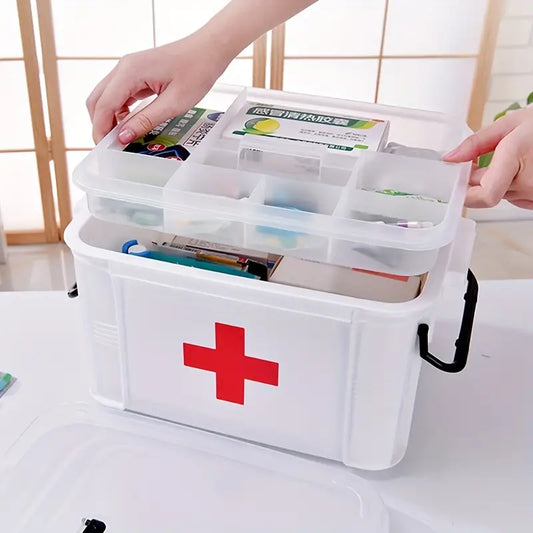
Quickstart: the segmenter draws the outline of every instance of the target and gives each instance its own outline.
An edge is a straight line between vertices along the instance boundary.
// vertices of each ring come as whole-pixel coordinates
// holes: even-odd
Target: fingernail
[[[126,128],[119,132],[118,137],[119,141],[123,144],[127,144],[131,142],[135,139],[135,134],[131,129],[127,128]]]

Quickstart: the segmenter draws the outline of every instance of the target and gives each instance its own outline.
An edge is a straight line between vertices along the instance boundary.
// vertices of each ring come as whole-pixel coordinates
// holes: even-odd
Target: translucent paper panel
[[[344,98],[368,102],[373,101],[375,90],[378,64],[377,60],[324,59],[316,60],[285,60],[284,73],[284,90],[310,94]]]
[[[28,153],[0,153],[0,203],[5,231],[24,230],[42,230],[44,226],[35,154],[30,152]]]
[[[322,56],[326,55],[343,56],[375,55],[379,54],[381,35],[384,13],[385,0],[320,0],[287,22],[286,30],[286,55],[293,56]]]
[[[16,0],[2,0],[1,6],[0,25],[0,57],[22,57],[22,48],[20,36],[18,13]]]
[[[67,159],[67,164],[69,179],[69,186],[71,202],[73,209],[84,196],[85,193],[80,189],[73,183],[72,178],[73,171],[80,162],[86,157],[89,152],[87,151],[67,151],[66,155]]]
[[[2,103],[2,126],[0,129],[0,149],[27,148],[32,148],[34,144],[30,111],[24,66],[22,61],[9,61],[7,62],[0,62],[0,100]]]
[[[253,59],[243,59],[239,58],[232,61],[226,70],[220,78],[218,82],[247,86],[251,86],[253,81]]]
[[[390,0],[384,50],[384,55],[461,54],[477,54],[487,4],[487,0]]]
[[[530,0],[507,0],[506,5],[505,14],[510,17],[522,17],[533,16],[533,5]]]
[[[183,38],[195,31],[202,26],[219,11],[229,3],[229,0],[204,0],[193,2],[187,2],[176,0],[154,0],[156,44],[159,45],[174,41]],[[251,45],[240,54],[251,56],[254,50]],[[240,28],[236,27],[234,31],[238,32]],[[246,24],[246,21],[240,21],[241,24]]]
[[[395,59],[383,60],[380,88],[378,102],[384,104],[453,113],[463,117],[467,115],[472,84],[475,68],[475,59],[446,59]]]
[[[64,60],[58,62],[59,76],[66,147],[93,147],[92,132],[92,127],[85,103],[87,98],[95,86],[115,65],[117,61],[99,60],[95,61],[89,60]]]
[[[533,73],[525,74],[511,75],[493,75],[490,86],[489,97],[489,101],[498,101],[508,104],[517,101],[522,103],[533,88]]]
[[[151,2],[147,0],[96,0],[87,1],[59,0],[52,0],[52,5],[57,52],[58,56],[121,56],[128,53],[148,48],[153,46],[152,10]]]

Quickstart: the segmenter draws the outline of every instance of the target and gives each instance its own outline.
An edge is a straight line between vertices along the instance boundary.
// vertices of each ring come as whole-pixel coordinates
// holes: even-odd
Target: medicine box
[[[338,294],[381,302],[398,303],[413,300],[419,294],[423,276],[399,276],[365,271],[310,261],[287,256],[281,259],[269,279],[270,283],[279,283],[296,287],[308,288],[334,294]]]
[[[422,357],[443,370],[456,371],[464,365],[472,319],[470,301],[461,330],[457,362],[448,364],[429,352],[434,316],[442,290],[464,292],[474,233],[474,222],[460,219],[470,165],[449,164],[425,155],[444,152],[469,132],[462,122],[440,114],[274,91],[223,87],[215,88],[198,107],[224,112],[197,148],[183,162],[123,151],[112,131],[76,168],[73,179],[87,194],[87,205],[80,205],[64,237],[74,254],[79,295],[82,300],[92,365],[92,394],[103,404],[264,444],[340,461],[347,465],[367,469],[386,469],[400,461],[406,450]],[[163,233],[275,254],[294,262],[307,261],[337,268],[365,270],[423,280],[411,298],[388,302],[328,292],[328,285],[318,284],[314,288],[238,277],[121,253],[122,244],[133,239],[143,242],[157,241]],[[264,106],[387,123],[379,149],[338,150],[329,146],[281,139],[262,134],[228,135],[237,117],[259,101]],[[407,147],[408,155],[383,151],[389,142]],[[422,149],[422,157],[413,156],[413,147]]]

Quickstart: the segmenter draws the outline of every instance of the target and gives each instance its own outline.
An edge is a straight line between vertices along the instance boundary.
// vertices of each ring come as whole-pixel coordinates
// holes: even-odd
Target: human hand
[[[474,161],[465,203],[465,207],[493,207],[504,199],[521,208],[533,209],[533,106],[510,112],[492,124],[483,128],[463,141],[459,146],[444,156],[444,160],[450,162]],[[476,163],[478,156],[495,150],[490,165],[485,168],[479,168]]]
[[[124,56],[115,67],[93,90],[87,101],[87,105],[93,125],[93,139],[97,143],[120,121],[129,114],[129,106],[139,100],[156,93],[156,99],[122,124],[119,133],[119,142],[127,144],[147,133],[162,122],[186,111],[198,103],[228,66],[231,60],[261,35],[317,1],[311,0],[232,0],[205,25],[193,34],[181,40],[164,46]]]
[[[184,39],[159,47],[124,56],[113,69],[93,90],[86,102],[93,125],[93,139],[97,143],[130,112],[129,106],[139,100],[155,94],[156,98],[121,125],[118,136],[119,141],[125,145],[145,134],[167,119],[179,115],[197,104],[210,89],[232,59],[219,52],[204,38],[194,34]]]

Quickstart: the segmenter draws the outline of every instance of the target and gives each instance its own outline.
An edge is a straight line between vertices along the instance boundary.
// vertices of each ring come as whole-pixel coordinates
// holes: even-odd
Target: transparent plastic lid
[[[258,532],[284,531],[297,532],[317,532],[384,533],[389,531],[388,514],[379,497],[364,480],[344,470],[224,437],[134,415],[81,404],[71,404],[37,419],[8,452],[0,481],[0,522],[2,531],[52,533],[82,531],[82,518],[95,519],[104,523],[108,532],[173,532],[177,531]]]
[[[464,202],[470,163],[451,164],[441,161],[442,154],[457,144],[470,132],[462,120],[436,113],[269,90],[216,86],[192,113],[156,129],[126,152],[118,142],[114,130],[74,169],[74,182],[87,193],[91,213],[105,220],[158,229],[188,237],[352,267],[378,269],[401,274],[417,274],[429,270],[438,250],[453,240]],[[181,145],[172,145],[171,132],[182,132]]]

